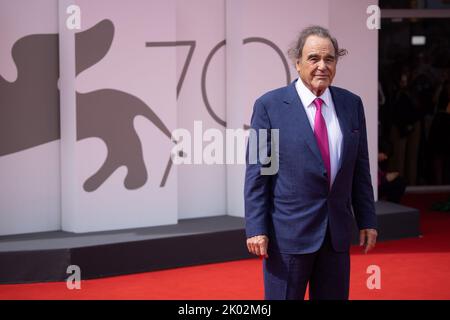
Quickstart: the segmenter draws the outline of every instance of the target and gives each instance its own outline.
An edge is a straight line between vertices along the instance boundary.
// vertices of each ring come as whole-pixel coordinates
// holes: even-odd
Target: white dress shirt
[[[330,155],[331,185],[333,184],[337,173],[340,166],[343,138],[331,94],[328,87],[320,97],[323,101],[322,108],[322,114],[325,120],[327,128]],[[317,97],[305,86],[302,80],[299,77],[296,83],[296,89],[308,117],[309,122],[313,131],[314,131],[314,123],[316,108],[313,102]]]

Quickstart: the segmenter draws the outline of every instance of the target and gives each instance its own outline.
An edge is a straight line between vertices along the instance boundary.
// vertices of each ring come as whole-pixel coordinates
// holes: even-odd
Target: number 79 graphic
[[[206,76],[211,61],[214,56],[220,49],[226,45],[226,40],[222,40],[215,46],[213,48],[208,55],[202,67],[201,84],[201,90],[203,101],[209,115],[220,125],[226,128],[228,124],[216,114],[212,108],[207,95],[206,84]],[[180,41],[158,42],[146,42],[146,47],[152,48],[188,46],[189,50],[178,81],[176,90],[178,99],[179,95],[195,50],[196,45],[196,41],[191,40],[189,41]],[[267,39],[259,37],[250,37],[243,40],[243,45],[251,43],[259,43],[270,47],[277,53],[283,64],[286,77],[286,84],[290,84],[291,78],[288,63],[282,51],[275,43]],[[164,187],[173,164],[171,157],[169,159],[159,187]],[[244,129],[250,129],[249,125],[244,124]]]

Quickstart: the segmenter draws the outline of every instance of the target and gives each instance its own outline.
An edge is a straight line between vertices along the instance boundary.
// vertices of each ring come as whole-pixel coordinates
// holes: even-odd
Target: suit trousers
[[[310,300],[348,300],[349,294],[350,270],[350,258],[349,251],[343,252],[337,252],[333,249],[328,228],[327,229],[326,235],[319,250],[313,253],[303,254],[287,254],[268,250],[269,257],[263,261],[264,280],[265,300],[303,300],[309,282],[309,296]]]

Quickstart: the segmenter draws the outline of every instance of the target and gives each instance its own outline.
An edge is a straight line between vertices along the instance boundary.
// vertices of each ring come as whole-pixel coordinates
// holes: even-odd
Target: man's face
[[[334,48],[330,39],[312,35],[308,37],[303,48],[301,56],[296,63],[296,68],[305,85],[317,96],[321,95],[329,85],[330,86],[335,75],[337,62]]]

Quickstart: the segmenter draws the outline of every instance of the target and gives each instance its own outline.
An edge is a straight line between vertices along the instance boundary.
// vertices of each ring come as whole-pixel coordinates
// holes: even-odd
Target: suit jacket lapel
[[[287,87],[288,93],[284,101],[286,103],[290,104],[292,108],[292,115],[294,119],[293,123],[296,124],[296,131],[299,137],[303,137],[306,143],[321,165],[324,168],[322,157],[319,149],[312,129],[305,110],[300,98],[298,95],[295,85],[295,80]]]
[[[348,152],[349,143],[350,135],[349,111],[345,103],[345,97],[337,92],[334,88],[330,86],[330,91],[332,96],[335,109],[340,127],[343,137],[343,144],[340,162],[340,166],[336,175],[335,182],[338,178],[341,170],[344,165],[347,158]]]

